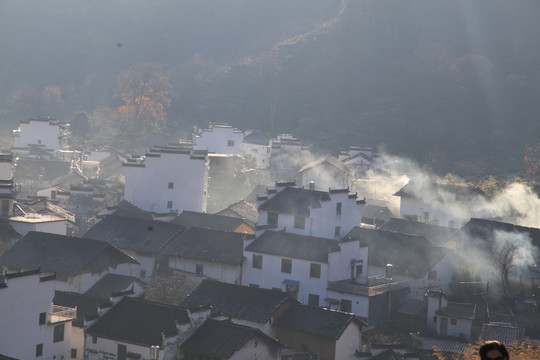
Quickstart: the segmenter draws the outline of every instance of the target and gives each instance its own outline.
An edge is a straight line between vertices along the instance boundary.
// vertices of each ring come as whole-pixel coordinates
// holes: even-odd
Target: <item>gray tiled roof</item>
[[[328,155],[316,160],[311,162],[307,164],[298,171],[298,173],[300,173],[312,168],[320,165],[325,163],[333,167],[342,172],[346,172],[347,170],[347,166],[345,165],[340,161],[336,158],[330,155]]]
[[[391,218],[379,227],[380,230],[390,231],[413,235],[423,236],[434,245],[442,246],[448,239],[448,238],[456,229],[437,225],[397,218]]]
[[[112,215],[107,215],[84,234],[85,237],[107,242],[121,249],[153,254],[157,254],[179,234],[186,229],[184,226],[155,220],[148,220]]]
[[[186,324],[190,322],[189,315],[185,309],[180,307],[151,302],[146,300],[124,297],[119,303],[114,306],[85,331],[90,335],[109,339],[117,341],[147,346],[158,345],[162,345],[162,334],[170,335],[177,334],[177,329],[175,322],[182,324]]]
[[[104,299],[72,292],[68,292],[56,290],[54,295],[53,304],[66,307],[77,308],[77,319],[73,321],[73,325],[80,328],[84,328],[84,320],[88,317],[93,317],[98,315],[98,306],[104,306],[102,305],[110,306],[110,303]]]
[[[244,200],[235,203],[217,213],[218,215],[222,213],[224,215],[229,211],[234,213],[238,215],[238,217],[243,218],[249,222],[250,226],[256,226],[258,219],[259,215],[257,209],[255,205]]]
[[[336,340],[339,339],[351,322],[355,322],[360,327],[366,325],[353,314],[340,311],[299,304],[290,305],[275,323],[276,327],[283,327],[293,329],[302,332]]]
[[[446,307],[436,312],[437,315],[448,316],[448,317],[466,319],[471,319],[471,320],[475,318],[475,314],[476,306],[475,304],[465,303],[454,303],[448,302]]]
[[[99,280],[89,289],[86,291],[85,295],[96,298],[109,299],[113,293],[122,292],[126,290],[134,283],[139,283],[142,287],[145,283],[137,278],[130,276],[115,274],[106,274]]]
[[[0,257],[0,265],[11,270],[20,270],[41,268],[42,272],[49,272],[61,275],[71,276],[86,272],[98,273],[121,264],[130,263],[137,264],[135,260],[106,242],[84,238],[73,237],[55,234],[31,231],[20,239]]]
[[[260,323],[267,323],[282,306],[289,302],[297,302],[287,294],[279,291],[260,288],[250,287],[224,283],[212,280],[205,280],[182,302],[182,306],[190,308],[201,306],[211,306],[221,315],[232,318],[252,321]]]
[[[334,240],[316,237],[288,233],[283,231],[271,231],[267,230],[248,246],[244,249],[247,251],[280,256],[319,262],[328,262],[328,254],[332,252],[336,252],[340,250],[339,244],[339,240]]]
[[[171,222],[177,224],[196,227],[227,231],[233,231],[246,222],[242,219],[237,217],[233,217],[221,215],[204,213],[184,210],[183,212],[174,218]]]
[[[474,197],[480,195],[484,195],[484,192],[480,189],[472,187],[448,184],[433,183],[423,184],[411,181],[394,194],[394,196],[417,198],[422,198],[422,193],[442,193],[453,194],[457,200],[470,200]]]
[[[319,191],[300,188],[286,187],[271,198],[263,203],[259,207],[259,211],[271,211],[275,212],[309,217],[311,208],[321,208],[321,201],[329,201],[330,197],[328,192]]]
[[[485,341],[492,340],[496,340],[506,344],[521,343],[524,337],[525,329],[519,327],[508,325],[489,323],[483,325],[482,329],[481,338]]]
[[[170,256],[209,261],[234,265],[238,265],[242,263],[244,258],[243,253],[244,241],[248,235],[239,233],[222,231],[195,227],[190,227],[178,235],[167,245],[160,252]]]

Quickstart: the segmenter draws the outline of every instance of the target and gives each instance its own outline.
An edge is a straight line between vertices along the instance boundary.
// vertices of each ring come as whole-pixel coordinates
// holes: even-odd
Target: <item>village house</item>
[[[13,130],[13,143],[12,152],[19,156],[29,155],[31,148],[36,148],[50,153],[50,158],[54,158],[57,151],[68,148],[69,144],[69,136],[70,134],[69,125],[52,118],[38,118],[25,121],[21,121],[18,129]]]
[[[18,240],[22,235],[15,230],[13,228],[9,223],[0,221],[0,255],[14,244],[16,240]]]
[[[418,183],[411,181],[393,195],[400,198],[400,217],[408,219],[436,224],[453,228],[459,228],[465,224],[476,212],[475,206],[484,196],[483,191],[477,188],[449,184],[429,183]]]
[[[348,189],[340,189],[325,191],[318,191],[312,186],[308,189],[294,187],[295,183],[276,183],[276,189],[268,189],[266,196],[258,197],[259,223],[258,229],[267,229],[284,230],[290,233],[333,239],[338,239],[348,232],[355,226],[359,226],[364,212],[365,201],[357,199],[356,194],[349,194]]]
[[[259,359],[278,360],[282,359],[281,352],[285,345],[263,333],[260,330],[246,326],[239,325],[227,320],[216,321],[212,319],[208,319],[191,335],[182,343],[180,348],[181,358],[187,360],[210,359],[227,359],[232,360]]]
[[[10,217],[9,222],[15,230],[22,235],[26,235],[29,231],[34,231],[50,233],[62,235],[67,235],[68,221],[64,218],[50,214],[26,213],[23,215]]]
[[[426,292],[427,304],[427,324],[428,328],[434,330],[439,336],[449,336],[468,340],[472,340],[472,334],[473,322],[476,317],[476,304],[449,302],[446,293],[439,290],[430,290]]]
[[[10,152],[10,154],[0,154],[0,193],[1,207],[0,218],[7,218],[13,214],[14,192],[13,176],[12,163],[13,156]]]
[[[27,218],[38,218],[43,215],[45,219],[50,215],[53,215],[54,217],[63,219],[66,225],[66,233],[56,232],[64,235],[73,236],[79,235],[79,229],[76,225],[75,220],[75,216],[63,207],[46,198],[35,197],[33,198],[28,198],[24,201],[18,200],[15,206],[14,213],[15,217],[20,217],[23,223],[26,228],[32,228],[28,231],[35,231],[52,232],[46,230],[49,226],[44,224],[44,226],[39,225],[39,221],[36,225],[32,225],[32,219],[28,225],[23,222]]]
[[[377,277],[398,277],[407,281],[410,289],[408,296],[413,299],[421,300],[428,289],[449,291],[448,286],[451,280],[455,264],[455,252],[447,248],[435,246],[428,242],[424,237],[379,230],[355,227],[344,238],[359,239],[361,245],[369,247],[369,258],[368,275]],[[387,271],[392,271],[390,276]]]
[[[454,242],[449,241],[449,237],[456,231],[456,229],[448,227],[422,222],[405,219],[395,218],[390,218],[377,228],[381,230],[401,233],[406,234],[422,236],[434,245],[446,247],[456,250],[456,245]]]
[[[372,147],[355,145],[351,145],[348,150],[340,152],[338,159],[341,163],[350,167],[355,170],[356,174],[360,176],[365,176],[367,172],[371,170],[376,172],[381,170],[380,157],[378,153],[374,151]]]
[[[7,272],[24,271],[40,268],[43,273],[56,274],[56,280],[57,290],[72,291],[82,293],[86,291],[107,273],[113,273],[127,275],[132,275],[139,270],[140,266],[134,259],[105,242],[84,238],[70,237],[62,235],[39,232],[30,232],[21,238],[10,248],[0,256],[0,268]]]
[[[152,302],[146,300],[128,297],[124,297],[115,305],[107,311],[100,315],[98,319],[91,322],[86,330],[85,349],[85,359],[92,360],[99,360],[107,358],[118,359],[150,359],[161,360],[178,358],[179,347],[210,315],[210,308],[201,308],[194,310],[189,310],[181,307]]]
[[[256,131],[247,132],[243,139],[241,144],[241,148],[242,152],[245,157],[252,157],[255,161],[255,166],[257,169],[264,170],[268,169],[270,165],[271,148],[270,145],[270,138]]]
[[[284,291],[302,303],[317,306],[324,306],[327,296],[327,287],[329,282],[350,278],[352,273],[356,276],[365,276],[368,258],[367,248],[361,248],[358,241],[342,242],[330,239],[288,233],[283,231],[271,231],[267,230],[244,249],[246,261],[242,269],[242,284]]]
[[[135,277],[126,275],[107,273],[83,294],[92,298],[108,299],[119,294],[130,294],[130,296],[139,297],[143,297],[145,293],[146,283]]]
[[[226,208],[215,213],[218,215],[241,218],[245,221],[247,225],[255,229],[258,222],[259,216],[257,208],[255,204],[256,200],[252,203],[245,200],[242,200],[237,202],[230,205]],[[255,194],[254,199],[257,198]]]
[[[142,157],[132,159],[123,164],[123,173],[125,177],[125,184],[124,199],[143,210],[153,212],[173,212],[177,213],[186,210],[204,212],[206,208],[208,177],[208,159],[206,150],[194,150],[189,146],[180,144],[161,147],[154,147]]]
[[[65,178],[69,175],[72,170],[70,162],[54,160],[50,160],[27,158],[20,158],[15,161],[14,168],[14,181],[20,188],[18,197],[24,198],[28,196],[35,196],[39,190],[50,188],[59,184],[66,184]]]
[[[255,234],[255,227],[249,224],[249,222],[241,218],[215,214],[211,214],[184,210],[183,212],[170,221],[187,227],[196,227],[205,228],[229,232],[234,232],[248,234]]]
[[[32,359],[36,358],[51,359],[68,359],[72,355],[71,334],[72,320],[76,319],[76,309],[53,304],[54,293],[57,286],[55,276],[46,275],[35,269],[21,272],[4,272],[0,277],[0,302],[3,311],[0,312],[0,351],[4,356],[16,359]]]
[[[298,170],[306,163],[306,159],[310,159],[312,156],[310,152],[310,147],[305,143],[289,134],[281,134],[271,140],[271,147],[270,168],[269,177],[272,179],[285,179],[294,178]]]
[[[342,189],[351,187],[353,183],[355,176],[353,169],[344,164],[334,157],[330,155],[328,155],[309,163],[302,167],[297,173],[296,182],[305,188],[309,188],[310,183],[314,183],[319,189]]]
[[[219,125],[210,123],[207,129],[202,129],[195,127],[193,136],[192,137],[193,146],[195,150],[204,150],[209,153],[224,154],[232,154],[241,155],[242,151],[242,143],[244,136],[244,132],[226,124]]]

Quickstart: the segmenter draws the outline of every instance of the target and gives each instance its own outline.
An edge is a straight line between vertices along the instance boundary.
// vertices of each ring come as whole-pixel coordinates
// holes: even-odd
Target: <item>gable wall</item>
[[[358,325],[353,322],[351,322],[337,341],[336,344],[336,359],[341,359],[354,358],[355,351],[360,351],[362,344],[361,334],[361,330]]]
[[[248,341],[245,345],[231,356],[230,360],[260,359],[276,360],[280,359],[280,353],[278,349],[277,345],[272,346],[266,341],[261,338],[257,337]]]
[[[234,284],[241,284],[241,265],[232,265],[214,262],[200,260],[175,257],[170,257],[169,262],[169,267],[173,269],[184,271],[192,273],[196,273],[196,265],[200,263],[203,267],[203,275],[209,278],[222,282]]]
[[[41,140],[41,145],[45,145],[46,148],[57,150],[61,149],[60,148],[58,136],[60,136],[60,129],[58,125],[50,125],[48,121],[31,121],[28,123],[21,123],[19,128],[20,130],[20,136],[14,138],[14,147],[26,147],[30,144],[38,144],[38,141]]]
[[[336,356],[336,341],[319,336],[306,333],[284,327],[277,327],[277,339],[286,344],[291,348],[303,352],[307,346],[308,351],[318,353],[320,356],[320,360],[333,360],[338,359]]]

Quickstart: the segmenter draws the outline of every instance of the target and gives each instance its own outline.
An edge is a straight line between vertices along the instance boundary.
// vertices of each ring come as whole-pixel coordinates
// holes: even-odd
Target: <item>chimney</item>
[[[392,279],[392,275],[393,265],[391,264],[387,264],[386,267],[386,278],[387,280],[391,280]]]
[[[310,181],[309,184],[309,189],[310,191],[314,191],[315,189],[315,183],[314,181]]]

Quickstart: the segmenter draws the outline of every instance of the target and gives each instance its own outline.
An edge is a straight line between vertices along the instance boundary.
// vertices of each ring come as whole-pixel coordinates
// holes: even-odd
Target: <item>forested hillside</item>
[[[145,131],[181,133],[208,122],[226,122],[242,128],[258,128],[272,134],[291,132],[316,144],[322,152],[335,152],[350,143],[368,144],[434,164],[435,171],[465,174],[521,172],[524,146],[540,142],[540,4],[537,0],[501,1],[436,0],[290,1],[172,1],[112,0],[98,2],[55,0],[45,2],[4,0],[0,5],[0,113],[6,129],[31,116],[54,116],[70,121],[76,112],[87,111],[94,133],[98,133],[97,125],[117,127],[116,136],[132,122],[129,99],[121,95],[128,70],[142,69],[141,64],[151,63],[152,74],[159,74],[164,97],[148,99],[159,106],[148,112],[144,121],[155,121],[159,126],[145,127]],[[129,139],[135,142],[138,133],[134,130]]]

